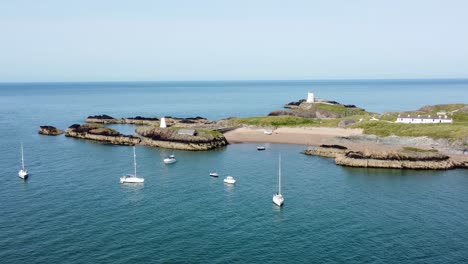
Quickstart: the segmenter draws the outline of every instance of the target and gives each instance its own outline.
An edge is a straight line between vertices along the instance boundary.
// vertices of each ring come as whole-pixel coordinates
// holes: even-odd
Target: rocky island
[[[40,126],[39,130],[38,131],[39,134],[46,135],[55,136],[63,134],[63,131],[53,126],[49,126],[47,125],[45,126]]]
[[[136,145],[140,143],[141,139],[137,137],[129,135],[124,135],[117,131],[99,124],[85,124],[81,125],[75,124],[66,129],[65,136],[70,137],[84,139],[92,140],[102,142],[107,144],[122,145]]]
[[[222,133],[216,131],[203,129],[185,129],[178,127],[160,128],[156,126],[141,125],[137,127],[135,136],[131,135],[124,135],[117,131],[100,124],[93,123],[84,125],[75,124],[66,129],[65,136],[70,137],[98,141],[108,144],[123,145],[142,145],[174,149],[197,151],[204,150],[208,150],[221,147],[229,144]],[[120,120],[126,123],[128,119],[122,119],[106,118],[109,116],[102,118],[98,118],[102,123],[109,122],[114,123]],[[140,120],[150,120],[141,118]],[[187,120],[185,119],[179,119],[181,121]],[[193,124],[197,122],[187,122]]]
[[[307,155],[311,155],[335,158],[335,163],[338,165],[354,167],[385,168],[410,169],[419,169],[442,170],[460,168],[468,168],[468,161],[453,160],[448,156],[440,153],[436,150],[429,150],[407,147],[403,147],[402,149],[389,151],[370,151],[372,150],[356,151],[350,150],[346,147],[337,145],[322,145],[319,147],[303,151],[303,153]]]
[[[215,149],[227,145],[228,143],[222,133],[216,131],[199,129],[164,128],[152,127],[138,127],[135,132],[141,136],[141,144],[149,146],[168,148],[172,149],[189,150],[194,151]]]

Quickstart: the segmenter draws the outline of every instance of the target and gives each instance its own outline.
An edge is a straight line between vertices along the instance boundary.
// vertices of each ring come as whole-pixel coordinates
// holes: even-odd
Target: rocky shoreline
[[[148,127],[138,127],[135,132],[141,136],[142,142],[141,140],[141,145],[174,149],[196,151],[209,150],[225,146],[228,144],[227,140],[221,133],[213,131],[194,130],[194,135],[187,135],[179,134],[179,129]]]
[[[83,125],[75,124],[66,129],[65,134],[66,137],[70,137],[82,139],[92,140],[102,142],[107,144],[120,145],[128,145],[133,146],[138,144],[141,142],[141,138],[129,135],[124,135],[115,130],[106,127],[102,125],[96,124],[85,124]]]
[[[225,146],[229,144],[223,134],[215,131],[193,130],[194,135],[180,134],[178,128],[160,128],[149,126],[142,126],[135,129],[138,136],[124,135],[117,131],[100,124],[75,124],[66,129],[65,136],[102,142],[106,144],[121,145],[141,145],[183,150],[198,151],[209,150]]]
[[[457,161],[450,158],[449,156],[435,152],[430,151],[424,152],[414,151],[403,149],[395,151],[372,151],[368,150],[360,151],[354,151],[338,145],[320,145],[322,146],[312,149],[306,150],[302,153],[309,155],[328,157],[335,158],[335,163],[338,165],[354,167],[379,168],[412,169],[445,170],[459,168],[468,168],[468,161]]]
[[[155,126],[159,127],[161,122],[159,118],[153,117],[141,117],[141,116],[122,118],[115,118],[106,114],[102,115],[88,116],[85,121],[86,123],[107,124],[127,124],[138,125]],[[166,116],[165,119],[166,125],[169,127],[173,126],[189,128],[217,128],[218,124],[215,122],[203,117],[194,117],[180,118],[176,117]]]

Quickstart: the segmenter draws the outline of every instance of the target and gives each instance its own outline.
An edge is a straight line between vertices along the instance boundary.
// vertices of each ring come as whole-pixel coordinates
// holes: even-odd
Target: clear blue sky
[[[439,0],[335,1],[255,0],[212,1],[146,0],[125,1],[113,0],[29,0],[2,0],[0,4],[0,82],[65,81],[202,80],[299,79],[459,78],[468,78],[468,1]]]

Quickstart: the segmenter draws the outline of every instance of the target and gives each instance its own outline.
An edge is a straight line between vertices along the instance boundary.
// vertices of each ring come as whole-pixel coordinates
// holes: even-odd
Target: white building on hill
[[[447,118],[447,116],[438,116],[432,117],[429,115],[426,117],[422,117],[421,115],[415,116],[408,115],[404,117],[400,115],[398,115],[398,119],[394,122],[399,123],[409,123],[413,124],[430,123],[452,123],[453,121],[451,118]]]

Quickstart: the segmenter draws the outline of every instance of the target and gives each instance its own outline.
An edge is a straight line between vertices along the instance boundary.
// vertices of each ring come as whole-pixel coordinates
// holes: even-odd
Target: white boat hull
[[[218,173],[210,173],[209,175],[212,177],[218,177],[219,176]]]
[[[27,170],[25,170],[21,169],[18,173],[18,176],[23,179],[26,179],[28,177],[28,173]]]
[[[278,206],[282,206],[284,202],[284,197],[280,194],[276,194],[272,197],[274,198],[272,199],[274,204],[276,204]]]
[[[145,179],[131,176],[123,176],[120,178],[120,182],[121,184],[128,183],[143,183]]]
[[[167,158],[162,161],[166,164],[171,164],[176,162],[176,159]]]
[[[236,180],[232,177],[228,177],[224,179],[224,183],[231,184],[235,184],[236,182]]]

